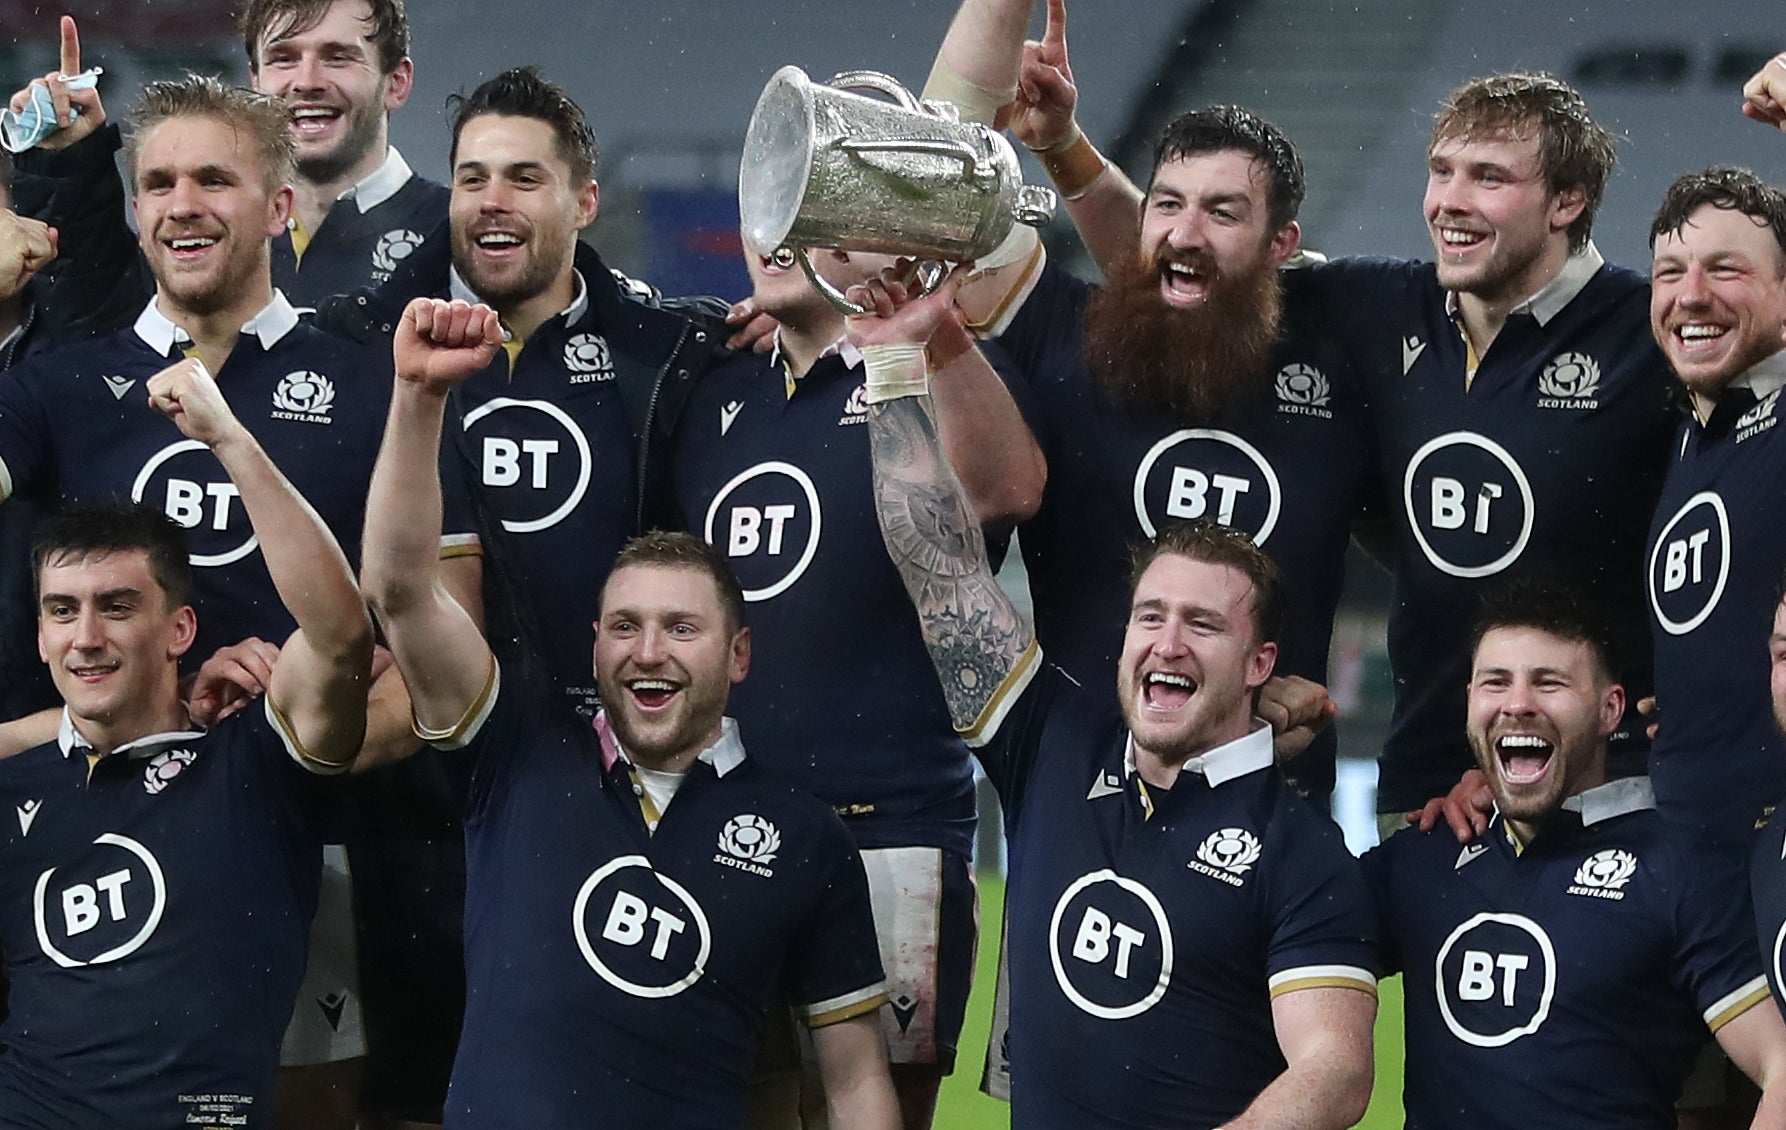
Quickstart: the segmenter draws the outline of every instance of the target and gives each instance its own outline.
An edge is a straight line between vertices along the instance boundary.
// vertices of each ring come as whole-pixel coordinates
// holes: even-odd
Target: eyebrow
[[[92,596],[93,602],[98,603],[125,598],[140,597],[143,591],[129,585],[101,591]],[[54,592],[44,592],[40,598],[40,604],[45,605],[55,602],[80,603],[80,598],[74,595]]]

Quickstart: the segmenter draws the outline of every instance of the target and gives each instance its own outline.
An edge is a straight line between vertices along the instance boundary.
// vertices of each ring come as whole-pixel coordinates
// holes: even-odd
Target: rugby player
[[[651,535],[628,544],[609,573],[604,559],[583,562],[587,586],[604,574],[593,658],[604,708],[593,724],[562,707],[556,690],[498,662],[473,621],[441,585],[437,541],[442,513],[437,463],[449,389],[483,374],[504,345],[500,317],[488,307],[419,298],[406,309],[395,340],[397,388],[368,508],[364,587],[412,687],[417,733],[440,747],[469,747],[474,764],[468,828],[468,1012],[448,1103],[447,1126],[585,1127],[593,1117],[621,1124],[684,1127],[743,1126],[749,1068],[766,1015],[790,997],[810,1025],[833,1125],[890,1128],[898,1119],[876,1012],[885,1001],[865,878],[855,848],[834,812],[756,769],[723,713],[729,686],[745,677],[751,654],[741,594],[718,551],[687,535]]]
[[[191,723],[178,690],[178,662],[200,633],[186,539],[173,521],[148,505],[111,502],[74,507],[47,518],[35,542],[41,652],[66,703],[56,738],[0,763],[0,792],[13,819],[0,832],[0,942],[10,989],[10,1015],[0,1029],[0,1125],[40,1130],[96,1126],[273,1125],[273,1082],[282,1032],[291,1016],[317,896],[320,844],[302,773],[342,773],[359,750],[364,724],[372,629],[344,555],[319,517],[272,463],[199,360],[189,358],[149,375],[143,411],[158,413],[221,464],[257,539],[273,595],[296,623],[261,709],[243,711],[207,731]],[[150,137],[139,167],[154,176],[158,137]]]
[[[1768,994],[1745,900],[1742,853],[1699,843],[1658,815],[1647,777],[1606,780],[1607,742],[1626,710],[1610,626],[1568,590],[1527,584],[1490,600],[1476,632],[1468,699],[1469,743],[1498,805],[1486,834],[1461,849],[1451,836],[1405,829],[1364,858],[1383,913],[1383,972],[1403,974],[1406,1060],[1404,1100],[1409,1127],[1675,1126],[1676,1100],[1705,1030],[1764,1091],[1755,1126],[1778,1126],[1786,1115],[1786,1027]]]
[[[1283,604],[1281,573],[1244,534],[1207,520],[1167,526],[1138,554],[1130,616],[1117,671],[1117,705],[1043,660],[1034,635],[995,583],[980,530],[944,454],[922,373],[904,347],[928,340],[954,300],[949,287],[881,322],[860,320],[851,329],[865,355],[875,487],[884,540],[912,598],[955,724],[982,760],[1005,805],[1009,850],[1010,1065],[1014,1124],[1036,1127],[1349,1126],[1362,1115],[1370,1091],[1375,921],[1363,877],[1330,821],[1290,789],[1275,767],[1271,728],[1254,714],[1255,695],[1274,669]],[[848,293],[886,317],[904,300],[904,287],[881,278]],[[957,363],[984,363],[970,350]]]
[[[1633,700],[1649,692],[1648,648],[1638,627],[1643,532],[1659,490],[1668,429],[1666,366],[1647,333],[1644,277],[1606,263],[1591,241],[1592,224],[1614,161],[1612,139],[1572,88],[1548,75],[1510,74],[1472,80],[1450,94],[1434,123],[1423,209],[1434,248],[1433,264],[1357,258],[1311,268],[1335,349],[1366,386],[1375,452],[1375,491],[1393,531],[1381,550],[1397,581],[1388,646],[1397,689],[1391,733],[1380,760],[1378,808],[1385,833],[1401,823],[1403,814],[1446,792],[1470,763],[1456,741],[1469,659],[1462,647],[1483,584],[1515,577],[1564,579],[1592,587],[1619,609]],[[1154,205],[1092,147],[1072,119],[1076,95],[1065,60],[1064,0],[1051,0],[1051,35],[1028,52],[1012,127],[1054,173],[1088,245],[1108,274],[1133,258],[1137,213]],[[1637,769],[1645,745],[1634,715],[1612,742],[1623,768]]]
[[[861,850],[872,890],[891,1007],[881,1013],[906,1127],[930,1125],[942,1075],[952,1068],[974,964],[976,908],[971,866],[976,800],[969,754],[952,727],[900,579],[881,548],[869,476],[867,422],[860,355],[844,336],[845,323],[788,256],[747,258],[755,306],[778,319],[774,354],[742,353],[717,366],[690,392],[677,432],[672,472],[684,526],[722,550],[742,582],[753,640],[753,674],[732,695],[731,708],[764,765],[833,806]],[[1033,512],[1041,493],[1042,459],[1011,397],[989,368],[957,368],[936,388],[945,434],[962,440],[949,449],[982,524],[1002,531]],[[840,291],[891,263],[888,256],[814,251],[815,268]],[[832,689],[843,671],[878,690],[841,711]],[[974,349],[973,340],[958,327],[936,351]]]

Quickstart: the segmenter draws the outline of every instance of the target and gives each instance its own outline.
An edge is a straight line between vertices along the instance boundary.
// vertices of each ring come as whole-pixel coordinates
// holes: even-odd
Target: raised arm
[[[1375,995],[1347,987],[1304,988],[1272,999],[1273,1026],[1288,1068],[1259,1094],[1241,1115],[1226,1125],[1228,1130],[1281,1130],[1287,1126],[1303,1130],[1342,1130],[1361,1119],[1368,1105],[1373,1078],[1372,1031],[1376,1013]]]
[[[868,370],[867,392],[876,510],[885,543],[911,597],[956,729],[973,733],[1006,680],[1030,651],[1034,635],[996,581],[977,519],[948,460],[928,392],[923,345],[945,318],[953,318],[958,273],[932,296],[907,304],[904,286],[879,279],[850,291],[852,301],[872,305],[883,317],[852,320],[851,335],[863,350]],[[953,364],[987,366],[977,349],[953,357]]]
[[[247,429],[234,417],[212,377],[198,360],[189,358],[161,371],[148,381],[150,404],[173,419],[184,435],[207,445],[232,479],[248,515],[274,586],[299,627],[285,644],[268,692],[273,708],[281,714],[311,768],[326,771],[345,769],[356,756],[364,733],[372,641],[371,625],[343,552],[318,515],[276,467]]]
[[[502,342],[497,314],[486,306],[417,298],[404,311],[393,342],[396,378],[387,426],[370,488],[362,550],[362,587],[385,632],[397,665],[405,679],[418,731],[445,736],[454,732],[489,690],[493,660],[477,624],[443,585],[439,543],[443,512],[438,460],[447,395],[451,387],[485,368]]]

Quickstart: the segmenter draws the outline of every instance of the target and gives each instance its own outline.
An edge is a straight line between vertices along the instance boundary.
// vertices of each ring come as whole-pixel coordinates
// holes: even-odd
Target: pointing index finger
[[[60,21],[60,72],[65,78],[77,75],[81,70],[79,37],[76,22],[72,16],[64,15]]]
[[[1053,45],[1064,45],[1067,27],[1067,17],[1065,0],[1047,0],[1046,15],[1046,22],[1043,39],[1044,44]]]

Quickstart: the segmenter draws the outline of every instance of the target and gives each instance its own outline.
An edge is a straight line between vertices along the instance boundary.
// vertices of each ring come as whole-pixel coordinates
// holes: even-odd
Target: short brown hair
[[[1609,683],[1619,681],[1623,661],[1618,638],[1606,609],[1588,591],[1561,582],[1524,578],[1494,588],[1485,595],[1473,629],[1471,644],[1472,661],[1486,634],[1496,630],[1531,629],[1564,641],[1586,645],[1601,673]]]
[[[300,34],[317,26],[334,5],[354,0],[248,0],[238,21],[251,72],[258,74],[261,50],[270,32],[283,21],[282,35]],[[375,49],[381,74],[391,74],[410,53],[410,32],[402,0],[368,0],[369,10],[367,39]]]
[[[482,83],[468,96],[456,94],[448,97],[448,121],[450,134],[449,167],[456,167],[458,146],[465,124],[481,116],[502,116],[532,119],[546,124],[553,133],[557,155],[568,165],[573,187],[595,179],[599,155],[594,133],[582,109],[563,88],[543,77],[536,67],[529,66],[510,69]]]
[[[295,166],[294,146],[289,127],[289,111],[279,99],[244,88],[224,84],[213,76],[188,75],[184,79],[158,81],[147,84],[131,114],[125,153],[133,192],[136,184],[137,166],[144,138],[157,126],[175,118],[208,117],[250,133],[270,190],[292,182]]]
[[[1701,171],[1682,175],[1671,184],[1651,225],[1650,244],[1652,251],[1660,237],[1680,232],[1696,211],[1705,206],[1739,213],[1771,231],[1782,259],[1786,263],[1786,193],[1766,182],[1749,169],[1733,166],[1714,166]]]
[[[1568,229],[1570,251],[1585,249],[1616,158],[1613,136],[1592,117],[1580,92],[1556,77],[1544,72],[1516,72],[1472,79],[1451,93],[1437,112],[1431,146],[1450,140],[1464,141],[1501,135],[1527,136],[1535,132],[1539,142],[1541,170],[1553,195],[1578,187],[1584,191],[1584,209]]]
[[[610,576],[624,568],[638,566],[677,569],[704,574],[712,581],[727,621],[729,631],[735,633],[744,626],[745,601],[741,587],[723,554],[715,547],[691,534],[680,532],[653,531],[630,539],[617,555],[610,571]]]
[[[189,603],[193,580],[184,530],[163,512],[148,505],[114,500],[75,505],[46,517],[38,526],[32,539],[32,562],[35,590],[40,597],[45,567],[77,564],[87,560],[107,557],[114,553],[140,551],[146,554],[151,575],[163,591],[169,611]]]
[[[1200,519],[1166,525],[1149,541],[1134,550],[1130,582],[1131,595],[1150,566],[1160,557],[1173,555],[1208,564],[1232,567],[1248,578],[1252,586],[1256,644],[1277,641],[1282,630],[1284,614],[1284,586],[1281,571],[1246,533],[1208,519]]]

